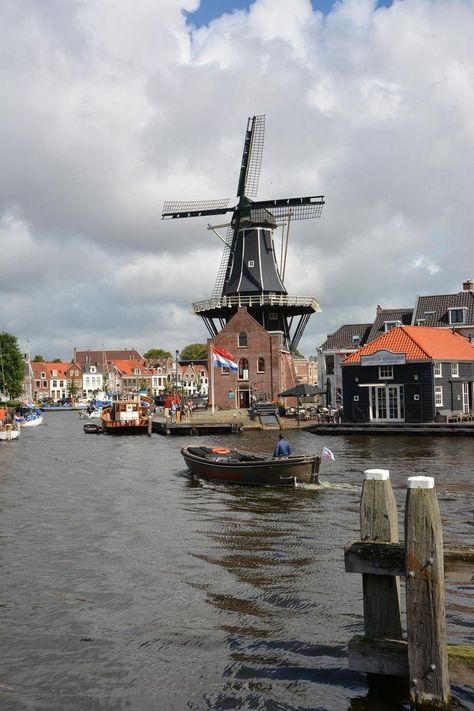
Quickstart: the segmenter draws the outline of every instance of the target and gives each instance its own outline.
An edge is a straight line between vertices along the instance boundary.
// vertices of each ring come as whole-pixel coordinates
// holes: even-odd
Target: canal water
[[[360,576],[344,573],[343,551],[345,543],[358,537],[358,512],[363,472],[367,468],[389,468],[402,520],[406,478],[417,473],[435,476],[446,542],[473,544],[474,438],[424,437],[321,437],[293,430],[289,435],[295,450],[308,453],[331,447],[336,461],[322,461],[323,487],[284,491],[192,482],[187,478],[180,452],[186,438],[85,436],[78,413],[46,413],[43,426],[22,431],[19,441],[0,444],[0,607],[1,621],[0,710],[96,711],[161,711],[186,709],[343,710],[373,711],[408,708],[406,701],[390,696],[374,699],[369,696],[365,676],[348,670],[347,641],[363,629]],[[474,643],[473,586],[469,581],[462,585],[447,585],[449,642]],[[193,438],[193,443],[234,444],[271,452],[276,433],[247,433],[239,437]],[[474,709],[474,685],[454,686],[453,709]]]

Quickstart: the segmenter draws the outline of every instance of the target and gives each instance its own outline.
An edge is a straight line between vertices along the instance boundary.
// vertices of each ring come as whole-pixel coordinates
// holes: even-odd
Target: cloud
[[[391,7],[376,8],[373,0],[340,0],[326,16],[312,9],[310,0],[254,0],[249,9],[227,13],[198,29],[186,23],[186,13],[196,9],[198,0],[141,0],[139,14],[132,0],[8,0],[0,5],[0,22],[7,28],[0,46],[0,139],[2,147],[0,170],[1,326],[49,357],[71,357],[73,347],[179,347],[208,338],[203,323],[191,314],[191,303],[211,296],[222,250],[204,220],[160,221],[162,201],[235,197],[247,115],[266,113],[267,128],[259,198],[324,193],[327,202],[320,220],[293,223],[285,283],[291,293],[318,297],[324,312],[311,319],[300,347],[308,355],[342,323],[371,321],[376,306],[411,306],[417,294],[459,290],[472,259],[470,171],[474,156],[473,5],[469,0],[395,0]]]

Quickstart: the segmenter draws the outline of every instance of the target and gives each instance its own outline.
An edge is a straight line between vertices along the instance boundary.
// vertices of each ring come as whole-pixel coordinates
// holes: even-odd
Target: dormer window
[[[384,324],[384,330],[387,331],[391,330],[402,325],[402,322],[399,320],[394,320],[392,321],[385,321]]]
[[[59,372],[55,369],[52,369],[51,372],[51,376],[53,377],[57,377],[58,373]]]
[[[429,319],[435,316],[436,312],[434,311],[425,311],[423,315],[424,319]]]
[[[461,308],[452,308],[448,309],[449,317],[449,325],[455,325],[464,324],[466,321],[466,314],[467,308],[463,307]]]
[[[360,335],[353,335],[352,337],[352,341],[354,345],[358,345],[359,344],[361,339]]]
[[[96,366],[90,366],[90,373],[96,373]]]

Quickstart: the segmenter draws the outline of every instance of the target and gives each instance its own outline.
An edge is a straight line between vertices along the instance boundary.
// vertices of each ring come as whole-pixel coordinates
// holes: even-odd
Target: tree
[[[187,346],[182,350],[180,356],[180,360],[186,361],[207,360],[208,356],[208,349],[207,344],[195,343]]]
[[[149,360],[165,360],[172,357],[170,352],[160,348],[152,348],[147,351],[144,355],[145,358]]]
[[[32,360],[32,362],[45,362],[44,359],[45,358],[41,355],[37,354],[37,356],[36,354]]]
[[[3,331],[0,335],[0,390],[8,395],[10,399],[15,399],[19,397],[23,390],[23,383],[25,371],[23,358],[18,345],[17,338],[11,334]]]

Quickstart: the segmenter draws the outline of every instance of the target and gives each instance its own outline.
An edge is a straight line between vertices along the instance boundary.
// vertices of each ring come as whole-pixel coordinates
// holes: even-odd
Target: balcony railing
[[[321,312],[320,303],[314,297],[293,296],[282,294],[260,294],[258,295],[243,295],[223,296],[193,303],[193,312],[196,314],[203,312],[224,308],[263,306],[277,307],[282,306],[299,307],[308,308],[315,312]]]

